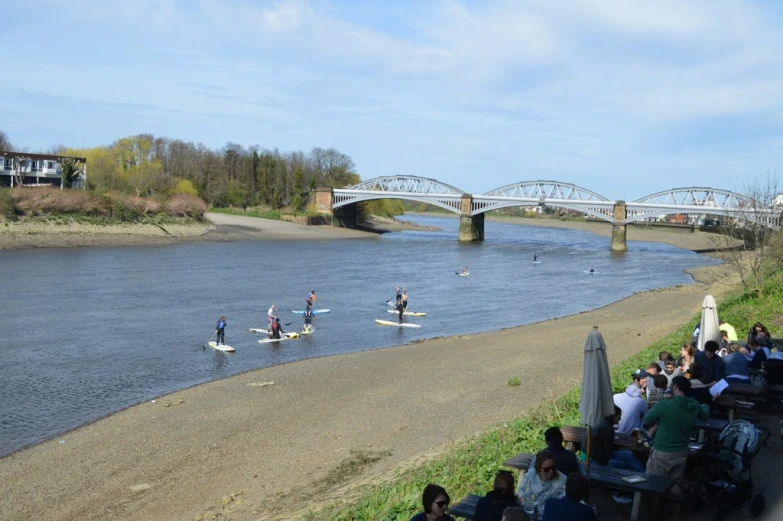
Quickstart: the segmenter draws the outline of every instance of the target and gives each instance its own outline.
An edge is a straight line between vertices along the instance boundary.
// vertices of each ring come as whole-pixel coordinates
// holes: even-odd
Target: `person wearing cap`
[[[696,364],[700,365],[702,372],[701,380],[706,386],[710,387],[720,380],[725,378],[725,364],[722,358],[717,356],[717,352],[720,348],[718,343],[713,340],[705,342],[704,351],[697,351],[694,356]]]
[[[642,430],[642,419],[647,412],[647,402],[642,392],[647,385],[648,379],[652,375],[641,369],[637,369],[632,375],[632,381],[622,393],[615,394],[613,398],[614,404],[620,408],[622,412],[622,417],[618,425],[617,432],[623,434],[631,434],[633,430]]]
[[[710,417],[709,405],[699,404],[696,399],[689,396],[691,392],[691,382],[683,376],[678,376],[673,379],[672,386],[673,399],[659,401],[645,416],[643,422],[644,426],[649,428],[657,423],[646,470],[648,474],[679,480],[682,476],[686,466],[690,436],[697,419],[706,420]],[[650,506],[650,519],[657,519],[658,507],[658,497],[651,497]],[[679,502],[673,502],[671,516],[678,519]],[[675,494],[680,493],[679,485],[675,484],[671,490]]]

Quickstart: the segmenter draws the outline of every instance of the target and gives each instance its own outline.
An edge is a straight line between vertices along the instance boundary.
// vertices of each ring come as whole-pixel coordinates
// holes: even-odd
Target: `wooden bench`
[[[475,495],[469,495],[448,508],[448,513],[453,516],[459,517],[470,520],[475,519],[475,513],[478,502],[481,496]],[[597,515],[598,521],[621,521],[621,518],[607,515]]]

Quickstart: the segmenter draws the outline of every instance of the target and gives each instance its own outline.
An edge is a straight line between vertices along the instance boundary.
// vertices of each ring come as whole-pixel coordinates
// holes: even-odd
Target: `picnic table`
[[[729,421],[722,419],[710,417],[708,420],[699,420],[698,418],[694,425],[694,429],[698,429],[699,433],[697,439],[699,443],[704,443],[706,439],[706,431],[721,432],[728,425]]]
[[[638,521],[642,493],[660,496],[664,496],[681,501],[685,496],[681,494],[672,494],[668,492],[677,481],[671,478],[632,471],[598,466],[593,466],[590,471],[588,477],[591,486],[632,493],[633,501],[630,518],[631,521]]]
[[[467,496],[458,502],[448,507],[448,513],[453,516],[460,517],[470,520],[475,519],[475,513],[478,502],[481,496],[472,494]],[[606,515],[597,515],[598,521],[621,521],[620,518]]]
[[[730,382],[725,392],[732,394],[744,396],[745,401],[749,401],[753,397],[759,397],[762,393],[763,389],[750,383]]]

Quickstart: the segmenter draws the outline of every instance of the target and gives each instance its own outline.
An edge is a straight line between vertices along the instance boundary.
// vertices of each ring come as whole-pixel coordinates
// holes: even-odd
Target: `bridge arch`
[[[535,205],[543,205],[577,211],[608,222],[612,221],[614,203],[603,196],[597,193],[574,184],[555,181],[539,180],[519,182],[503,186],[490,191],[480,196],[474,196],[472,214],[477,214],[508,207]],[[586,202],[595,203],[592,205],[585,205]]]
[[[781,215],[772,208],[746,196],[727,190],[704,187],[687,187],[667,190],[648,195],[627,204],[627,214],[625,222],[630,223],[672,214],[688,214],[693,215],[706,214],[727,216],[739,221],[743,221],[775,229],[780,229],[781,223]]]
[[[400,199],[431,204],[458,214],[460,210],[461,199],[465,192],[455,187],[430,178],[414,176],[384,176],[371,179],[344,189],[335,190],[333,208],[338,208],[360,202],[379,199]]]

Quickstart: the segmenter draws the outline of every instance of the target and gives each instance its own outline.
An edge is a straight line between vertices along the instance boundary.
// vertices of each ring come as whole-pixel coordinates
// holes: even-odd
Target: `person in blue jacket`
[[[225,328],[227,324],[225,316],[221,316],[216,325],[216,332],[217,336],[216,343],[218,345],[225,345]]]
[[[589,487],[588,479],[580,473],[571,473],[566,477],[565,493],[565,497],[548,499],[545,505],[544,514],[541,521],[559,521],[563,520],[576,521],[596,521],[597,517],[593,508],[582,502],[587,499]]]
[[[312,320],[313,314],[311,306],[309,306],[303,311],[303,316],[304,322],[303,331],[309,332],[312,328]]]

